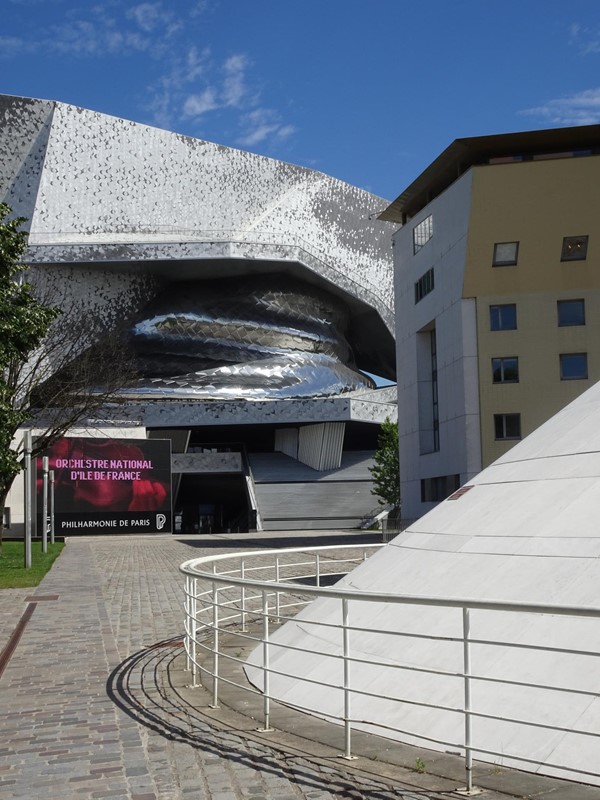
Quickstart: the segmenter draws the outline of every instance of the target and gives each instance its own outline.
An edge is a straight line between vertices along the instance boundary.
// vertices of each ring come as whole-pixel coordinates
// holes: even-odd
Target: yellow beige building
[[[455,140],[380,216],[402,224],[394,237],[398,363],[398,398],[403,518],[416,519],[458,488],[600,378],[600,243],[597,231],[600,214],[600,126],[585,126]]]

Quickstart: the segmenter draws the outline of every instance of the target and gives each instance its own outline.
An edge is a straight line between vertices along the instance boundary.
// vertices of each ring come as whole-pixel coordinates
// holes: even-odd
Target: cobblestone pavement
[[[0,591],[0,650],[4,647],[26,608],[31,615],[0,679],[0,800],[79,800],[83,798],[117,800],[325,800],[329,798],[427,800],[451,797],[449,793],[398,785],[344,769],[338,762],[307,758],[304,754],[271,746],[234,729],[218,725],[184,701],[181,682],[182,582],[178,564],[204,552],[188,542],[165,536],[72,538],[49,574],[37,589]],[[486,792],[486,798],[501,797],[494,792]],[[210,552],[219,552],[217,538]]]
[[[413,791],[397,792],[382,784],[345,777],[344,773],[279,751],[210,724],[170,704],[164,693],[171,661],[181,655],[180,642],[182,627],[182,580],[177,565],[202,551],[172,537],[72,538],[44,582],[36,589],[0,591],[0,648],[4,646],[32,597],[39,599],[0,680],[0,799],[65,800],[88,798],[119,800],[328,800],[332,798],[420,798],[437,796]]]

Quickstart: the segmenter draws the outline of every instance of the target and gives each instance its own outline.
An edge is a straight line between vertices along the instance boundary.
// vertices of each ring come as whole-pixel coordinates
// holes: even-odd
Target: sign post
[[[55,530],[54,507],[54,503],[55,499],[54,495],[55,483],[55,479],[54,470],[49,470],[50,488],[50,540],[51,544],[55,544]]]
[[[42,523],[42,552],[47,554],[48,535],[48,488],[49,466],[49,459],[45,455],[42,459],[43,469],[43,500]]]
[[[25,484],[24,499],[24,565],[26,569],[31,568],[31,562],[32,558],[31,551],[32,521],[32,497],[31,474],[31,461],[32,439],[31,429],[24,432],[24,480]]]

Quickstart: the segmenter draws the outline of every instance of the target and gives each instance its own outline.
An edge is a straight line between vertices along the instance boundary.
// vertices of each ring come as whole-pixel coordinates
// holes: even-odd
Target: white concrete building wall
[[[421,502],[421,479],[460,473],[462,483],[481,469],[479,434],[479,407],[475,300],[462,300],[464,266],[466,255],[468,222],[471,198],[471,173],[467,173],[401,228],[394,236],[398,394],[402,512],[404,519],[416,519],[435,504]],[[439,412],[439,451],[423,453],[422,419],[429,412],[425,406],[431,401],[423,376],[431,376],[431,362],[425,339],[419,342],[419,332],[436,329]],[[434,234],[418,253],[413,254],[413,229],[431,214]],[[415,284],[432,266],[434,270],[434,289],[415,304]]]

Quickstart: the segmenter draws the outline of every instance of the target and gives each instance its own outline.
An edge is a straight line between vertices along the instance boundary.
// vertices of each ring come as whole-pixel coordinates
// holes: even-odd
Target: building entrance
[[[242,475],[215,476],[211,475],[186,474],[182,476],[174,511],[174,533],[188,534],[199,533],[203,534],[237,532],[246,532],[255,528],[255,522],[248,502],[245,479]]]

